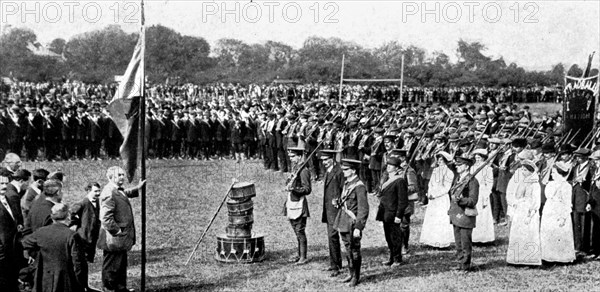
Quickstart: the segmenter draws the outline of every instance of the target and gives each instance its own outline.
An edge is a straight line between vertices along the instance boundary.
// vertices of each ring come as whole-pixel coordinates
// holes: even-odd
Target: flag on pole
[[[139,107],[144,91],[144,81],[145,76],[144,67],[145,40],[144,17],[142,9],[142,23],[140,36],[134,50],[132,58],[124,74],[121,79],[119,86],[113,98],[108,106],[108,110],[124,139],[123,143],[120,147],[120,154],[123,161],[125,171],[129,182],[133,180],[137,166],[138,154],[138,141],[140,112]]]

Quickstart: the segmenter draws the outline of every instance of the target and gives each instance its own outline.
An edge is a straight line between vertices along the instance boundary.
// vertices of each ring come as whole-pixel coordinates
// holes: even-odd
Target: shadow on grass
[[[146,252],[146,259],[147,263],[158,262],[162,262],[176,254],[181,251],[187,249],[187,247],[163,247],[165,248],[147,249]],[[141,264],[141,250],[134,250],[129,252],[128,253],[128,267],[136,266]]]

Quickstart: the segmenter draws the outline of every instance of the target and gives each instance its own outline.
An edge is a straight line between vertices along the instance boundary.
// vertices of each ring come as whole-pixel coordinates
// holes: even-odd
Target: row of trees
[[[367,49],[355,43],[336,38],[309,37],[300,49],[295,49],[281,42],[269,41],[263,44],[250,44],[234,39],[220,39],[212,48],[204,38],[182,35],[172,29],[159,25],[146,28],[146,67],[148,79],[157,82],[163,82],[168,78],[182,82],[204,83],[211,82],[269,82],[277,78],[286,79],[296,79],[306,82],[335,82],[339,80],[342,54],[346,57],[344,74],[346,78],[399,78],[402,54],[405,56],[405,83],[410,86],[515,86],[554,85],[563,83],[565,68],[561,63],[552,66],[548,72],[528,71],[514,63],[506,64],[503,58],[495,59],[485,55],[486,48],[482,43],[459,40],[456,49],[458,62],[451,62],[449,56],[439,51],[428,54],[424,49],[411,45],[405,46],[394,40],[374,49]],[[131,57],[138,35],[125,33],[118,25],[111,25],[103,29],[80,34],[67,41],[61,38],[53,40],[48,47],[54,56],[36,54],[26,47],[38,42],[36,34],[29,29],[13,28],[3,32],[0,38],[0,76],[12,75],[20,80],[43,81],[64,78],[96,83],[111,82],[115,76],[123,73]],[[569,75],[580,75],[581,70],[576,64],[569,69]]]

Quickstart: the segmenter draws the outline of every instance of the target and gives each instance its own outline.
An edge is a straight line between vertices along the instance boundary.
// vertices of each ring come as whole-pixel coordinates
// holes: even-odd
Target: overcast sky
[[[600,49],[600,1],[580,1],[494,2],[382,1],[296,1],[292,2],[266,1],[240,1],[237,7],[234,1],[208,1],[201,2],[161,0],[145,2],[146,25],[162,24],[184,34],[203,37],[213,45],[219,38],[237,38],[249,43],[260,43],[270,40],[284,42],[298,49],[308,36],[336,37],[355,42],[367,48],[374,48],[386,42],[395,40],[407,45],[412,44],[424,48],[428,52],[443,51],[454,60],[457,41],[461,38],[468,41],[478,41],[487,46],[486,54],[495,57],[503,56],[507,63],[515,62],[526,69],[549,70],[553,64],[562,62],[568,66],[574,63],[584,66],[589,53]],[[139,29],[140,3],[127,1],[19,1],[1,0],[0,5],[1,26],[28,27],[35,31],[40,42],[47,43],[58,37],[68,39],[77,34],[105,27],[110,24],[119,24],[127,33]],[[598,67],[600,57],[596,56],[594,64]]]

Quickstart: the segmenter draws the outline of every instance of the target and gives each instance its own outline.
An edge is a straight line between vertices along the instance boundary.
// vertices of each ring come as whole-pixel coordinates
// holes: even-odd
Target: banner
[[[144,86],[144,62],[145,32],[143,26],[131,60],[127,68],[125,73],[122,77],[118,88],[113,99],[108,106],[108,110],[124,139],[123,143],[120,148],[120,154],[123,161],[125,171],[129,182],[133,180],[137,166],[139,135],[139,123],[140,115],[139,106],[142,101]]]
[[[580,145],[588,134],[593,130],[594,126],[596,107],[596,103],[598,99],[598,75],[591,77],[581,78],[566,76],[564,92],[563,110],[564,120],[564,129],[563,134],[571,133],[572,136],[577,132],[577,136],[573,139],[572,144],[576,146]]]

